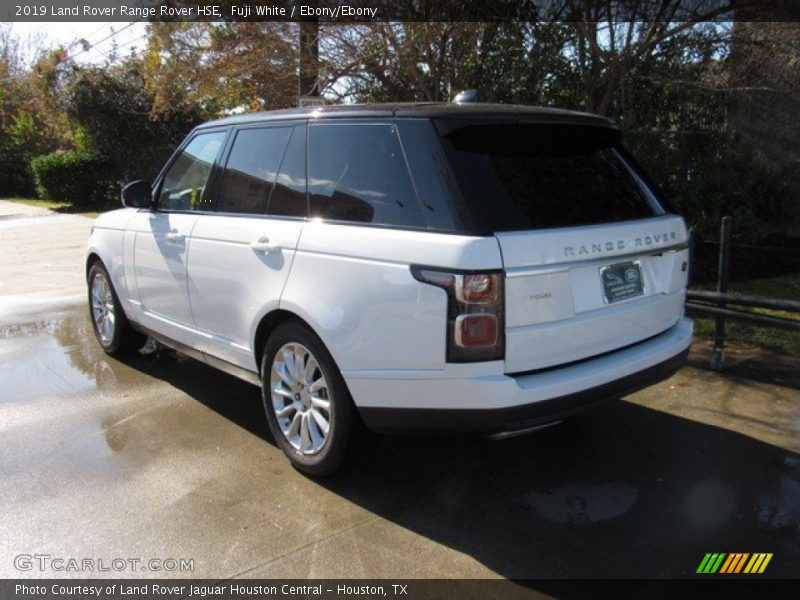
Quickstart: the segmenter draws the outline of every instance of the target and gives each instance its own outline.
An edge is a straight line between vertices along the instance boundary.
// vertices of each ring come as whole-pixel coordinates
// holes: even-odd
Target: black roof
[[[614,122],[604,117],[589,113],[542,107],[503,104],[424,102],[422,103],[401,103],[361,104],[285,109],[236,115],[204,123],[200,128],[253,123],[276,120],[383,117],[426,117],[463,119],[480,118],[514,119],[537,122],[589,124],[614,128]]]

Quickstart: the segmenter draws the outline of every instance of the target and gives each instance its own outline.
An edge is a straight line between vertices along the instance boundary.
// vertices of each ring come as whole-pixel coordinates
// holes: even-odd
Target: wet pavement
[[[267,432],[258,389],[193,361],[167,353],[118,361],[104,356],[94,340],[81,302],[82,250],[62,251],[53,269],[63,268],[61,288],[48,288],[14,266],[5,252],[0,264],[0,394],[0,577],[37,576],[90,577],[98,573],[20,572],[13,565],[18,554],[49,554],[54,557],[194,559],[194,572],[122,571],[119,576],[276,577],[690,577],[706,552],[774,552],[766,576],[797,576],[800,546],[800,360],[734,352],[731,367],[724,375],[706,371],[706,350],[699,345],[689,366],[666,382],[533,435],[501,441],[456,437],[387,437],[365,452],[339,478],[325,481],[310,480],[290,468]],[[82,224],[70,219],[56,222],[68,240]],[[58,241],[26,262],[34,267],[59,249]],[[35,234],[16,230],[17,241]]]

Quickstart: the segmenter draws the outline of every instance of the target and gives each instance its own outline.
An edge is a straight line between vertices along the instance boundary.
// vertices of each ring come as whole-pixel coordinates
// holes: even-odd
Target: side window
[[[267,213],[272,215],[305,217],[307,212],[306,197],[306,125],[296,125],[293,129],[290,140],[283,157]]]
[[[218,212],[265,214],[268,200],[273,187],[279,164],[292,127],[283,126],[247,129],[241,129],[237,133],[225,167],[216,208]]]
[[[201,133],[193,138],[173,163],[166,174],[161,187],[158,204],[159,208],[170,210],[202,210],[203,192],[214,162],[219,154],[228,132],[221,131],[207,133]]]
[[[368,222],[388,225],[424,227],[424,223],[394,126],[390,124],[309,124],[309,146],[308,159],[310,206],[311,216],[326,219],[356,222]]]

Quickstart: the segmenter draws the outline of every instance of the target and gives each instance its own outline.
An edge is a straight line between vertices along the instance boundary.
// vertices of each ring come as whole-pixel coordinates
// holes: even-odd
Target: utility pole
[[[299,22],[299,50],[300,55],[299,66],[299,103],[303,106],[303,99],[319,97],[320,93],[319,86],[319,17],[306,17]],[[317,9],[318,0],[312,0],[304,4]],[[307,103],[316,103],[311,100]]]

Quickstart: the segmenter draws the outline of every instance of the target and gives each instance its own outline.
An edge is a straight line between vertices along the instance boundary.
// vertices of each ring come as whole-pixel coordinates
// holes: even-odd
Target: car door
[[[192,235],[191,259],[188,270],[189,299],[196,326],[202,334],[200,349],[206,353],[250,371],[256,371],[253,344],[256,325],[262,316],[277,307],[291,266],[307,210],[305,171],[305,123],[278,123],[238,128],[233,134],[215,197],[214,212],[203,216],[196,225]]]
[[[193,331],[194,326],[188,300],[187,267],[191,232],[195,225],[198,213],[206,207],[208,200],[207,185],[215,162],[221,153],[227,134],[227,129],[196,133],[176,155],[166,170],[162,179],[156,182],[156,204],[153,210],[139,210],[129,223],[129,236],[133,232],[133,249],[131,258],[137,293],[137,321],[154,331],[184,344],[193,345],[196,337]]]

